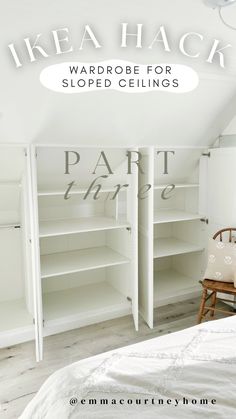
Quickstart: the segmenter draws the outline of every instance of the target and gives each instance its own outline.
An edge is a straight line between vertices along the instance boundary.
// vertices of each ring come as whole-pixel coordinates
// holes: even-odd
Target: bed
[[[172,418],[212,418],[233,419],[236,414],[236,315],[228,318],[205,323],[177,332],[95,356],[72,364],[58,371],[48,378],[37,394],[24,411],[19,419],[53,419],[82,418],[86,419],[99,418],[111,419],[122,418]]]

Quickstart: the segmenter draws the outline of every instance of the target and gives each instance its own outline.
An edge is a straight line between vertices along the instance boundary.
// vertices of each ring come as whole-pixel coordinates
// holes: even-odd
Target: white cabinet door
[[[210,150],[210,154],[208,168],[208,215],[211,233],[216,231],[224,227],[236,227],[236,177],[235,173],[236,161],[236,148],[226,148],[224,149],[220,148],[216,149]]]
[[[132,240],[131,244],[132,248],[131,250],[132,254],[131,261],[132,283],[131,285],[132,291],[132,312],[134,321],[135,329],[138,330],[138,204],[137,200],[138,188],[138,169],[136,165],[132,169],[131,182],[129,195],[128,208],[128,216],[131,226],[131,236]],[[134,152],[137,153],[137,151],[135,148]]]
[[[29,202],[30,233],[31,237],[31,244],[32,252],[31,250],[32,260],[32,276],[34,287],[34,310],[35,326],[36,348],[36,357],[37,361],[41,361],[43,357],[43,324],[42,301],[42,290],[41,283],[40,262],[39,237],[38,214],[37,180],[36,157],[36,151],[34,146],[30,146],[28,150],[27,167],[27,179]]]
[[[139,229],[139,297],[140,313],[151,329],[153,326],[153,250],[153,190],[154,168],[153,149],[149,148],[150,149],[140,149],[142,156],[142,161],[143,173],[139,173],[139,187],[140,193],[147,184],[151,185],[151,188],[145,196],[141,194],[138,201],[139,209],[139,223],[138,221]]]
[[[198,209],[198,213],[204,218],[206,218],[208,213],[208,175],[209,153],[203,153],[201,157],[200,156],[199,169],[199,192]]]

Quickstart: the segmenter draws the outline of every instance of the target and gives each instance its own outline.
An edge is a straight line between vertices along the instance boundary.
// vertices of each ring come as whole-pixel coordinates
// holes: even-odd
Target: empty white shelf
[[[201,217],[200,215],[179,210],[171,209],[160,209],[159,211],[158,209],[154,216],[154,224],[167,223],[171,222],[186,221],[200,219]]]
[[[4,180],[0,181],[0,187],[15,187],[13,188],[17,187],[21,188],[21,184],[20,181],[13,181],[15,180],[11,181]]]
[[[95,315],[93,322],[100,321],[99,316],[106,313],[114,312],[118,310],[123,310],[125,314],[131,312],[131,304],[124,295],[123,295],[106,282],[91,284],[69,289],[51,292],[43,294],[43,301],[45,325],[47,328],[47,322],[58,319],[74,317],[75,320],[77,316],[79,321],[83,321],[87,318],[91,318]]]
[[[131,262],[129,259],[116,252],[110,248],[104,246],[99,247],[90,248],[79,250],[74,251],[50,254],[45,255],[41,256],[41,278],[47,278],[77,272],[118,265],[119,265]]]
[[[0,229],[17,229],[21,228],[20,222],[16,223],[1,223],[0,225]]]
[[[76,219],[64,219],[56,220],[40,221],[39,234],[40,238],[44,237],[57,236],[76,233],[85,232],[104,230],[113,229],[124,228],[129,226],[129,222],[128,224],[127,221],[118,221],[111,217],[83,217]]]
[[[204,250],[205,249],[201,246],[196,245],[174,238],[159,238],[154,240],[154,247],[153,252],[154,258],[164,257],[169,256],[181,254],[190,253]]]
[[[25,303],[22,298],[17,300],[3,301],[0,302],[0,332],[10,330],[21,328],[28,326],[33,326],[33,320],[31,315],[28,311]]]
[[[183,183],[175,184],[174,182],[170,182],[166,184],[155,185],[154,188],[155,190],[164,189],[165,189],[168,184],[173,184],[176,186],[174,187],[178,189],[182,188],[180,189],[187,188],[198,188],[199,186],[199,184],[195,183],[187,184],[189,183]]]
[[[174,270],[163,270],[161,271],[155,271],[154,282],[154,305],[157,306],[167,304],[178,299],[178,297],[185,298],[183,297],[190,298],[191,293],[193,295],[201,292],[201,288],[198,282],[198,279],[194,279],[190,277],[184,275]]]
[[[68,185],[65,185],[65,189],[42,189],[38,191],[38,196],[64,196],[68,187]],[[72,187],[69,193],[69,195],[75,195],[86,194],[87,190],[88,192],[89,185],[88,188],[78,189]],[[102,193],[106,193],[113,192],[114,194],[115,190],[114,187],[101,187],[99,194]],[[95,190],[91,190],[90,194],[91,196],[94,191]]]

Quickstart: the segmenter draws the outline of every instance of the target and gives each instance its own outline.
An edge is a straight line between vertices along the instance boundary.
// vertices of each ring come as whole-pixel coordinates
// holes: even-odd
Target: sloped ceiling
[[[28,0],[1,0],[0,26],[1,30],[0,47],[1,60],[0,73],[0,143],[15,142],[52,143],[98,145],[209,145],[225,128],[236,113],[236,32],[229,29],[220,22],[217,11],[206,7],[201,0],[108,0],[42,0],[35,2]],[[110,91],[103,91],[70,95],[59,94],[46,89],[39,83],[39,75],[42,69],[51,64],[64,61],[102,61],[107,59],[121,59],[141,63],[184,63],[198,71],[200,78],[199,86],[192,92],[179,95],[157,92],[133,94]],[[30,36],[33,40],[37,34],[41,32],[44,45],[51,43],[51,30],[68,27],[75,52],[61,56],[53,55],[34,63],[26,63],[22,68],[16,69],[10,56],[7,45],[13,41],[20,50],[23,38]],[[125,50],[120,48],[120,22],[128,22],[133,29],[136,23],[143,23],[145,32],[143,49],[136,49],[131,46]],[[201,56],[197,59],[183,57],[178,50],[178,39],[186,32],[199,32],[205,37],[201,45]],[[227,54],[226,69],[220,68],[217,62],[210,64],[205,62],[214,38],[219,39],[222,46],[229,43],[233,46]],[[99,34],[103,47],[98,50],[89,48],[79,51],[78,47],[85,24],[89,24]],[[165,25],[172,51],[168,53],[157,47],[151,50],[147,48],[161,24]],[[236,24],[236,4],[224,9],[224,16],[232,24]],[[198,48],[197,42],[193,47]]]

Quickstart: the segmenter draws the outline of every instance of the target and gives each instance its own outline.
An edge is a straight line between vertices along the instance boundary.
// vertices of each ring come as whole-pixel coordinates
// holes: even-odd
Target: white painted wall
[[[231,121],[224,131],[223,132],[222,134],[225,135],[232,135],[236,134],[236,115]]]
[[[204,6],[202,0],[148,0],[109,0],[60,0],[33,2],[29,0],[2,0],[0,17],[1,37],[0,41],[1,55],[0,78],[0,142],[67,143],[74,143],[90,145],[110,145],[180,144],[184,145],[209,144],[221,133],[234,114],[231,104],[234,100],[236,87],[235,75],[235,32],[225,27],[219,20],[217,12]],[[65,95],[52,92],[41,86],[39,82],[39,75],[42,69],[48,65],[71,59],[81,61],[98,61],[117,58],[141,63],[180,62],[190,65],[200,73],[201,80],[199,86],[194,92],[178,95],[157,92],[137,94],[130,94],[111,91],[95,92],[73,95]],[[20,49],[23,38],[41,33],[43,42],[47,47],[51,42],[50,33],[53,29],[68,27],[76,51],[72,54],[50,57],[15,70],[6,45],[14,41]],[[129,48],[123,51],[119,46],[120,22],[128,22],[132,25],[142,22],[145,28],[144,49]],[[179,36],[188,31],[200,32],[204,37],[201,47],[201,57],[197,59],[184,58],[177,50]],[[209,48],[214,38],[223,40],[223,45],[230,43],[234,46],[227,62],[227,70],[223,70],[214,65],[205,62]],[[100,36],[103,48],[96,50],[89,48],[79,52],[78,47],[84,24],[90,24]],[[172,53],[163,53],[159,47],[151,49],[146,48],[162,23],[167,28]],[[225,9],[226,18],[236,22],[236,5]],[[197,41],[191,45],[197,49],[199,45]]]

